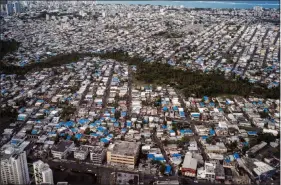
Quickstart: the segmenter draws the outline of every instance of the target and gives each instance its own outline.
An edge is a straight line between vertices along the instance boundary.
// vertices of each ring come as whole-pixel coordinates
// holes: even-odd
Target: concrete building
[[[134,168],[136,162],[139,154],[140,147],[140,143],[136,142],[135,142],[120,141],[110,145],[107,152],[107,162],[111,164],[124,165],[130,168]]]
[[[16,146],[8,144],[4,145],[1,149],[1,184],[29,184],[30,182],[28,169],[27,162],[26,153],[24,150],[29,144],[31,142],[23,142],[21,143]]]
[[[52,148],[51,152],[54,158],[62,159],[67,157],[68,155],[71,151],[74,146],[74,142],[72,141],[60,141],[57,145]]]
[[[197,160],[193,158],[192,157],[192,153],[188,152],[187,152],[185,156],[183,164],[181,170],[183,175],[191,177],[195,177],[196,176],[197,164]]]
[[[86,159],[89,153],[89,151],[87,147],[83,146],[82,146],[78,148],[74,151],[74,157],[75,159],[84,160]]]
[[[90,153],[90,159],[93,163],[98,164],[102,164],[103,160],[105,159],[106,151],[105,149],[99,146],[94,146],[89,149]]]
[[[206,161],[204,167],[200,168],[198,168],[197,173],[197,178],[200,179],[205,179],[210,181],[214,181],[215,179],[215,170],[216,166],[215,163],[207,162]]]
[[[40,160],[35,162],[34,161],[33,166],[35,179],[35,183],[38,184],[46,183],[50,184],[54,184],[53,178],[53,174],[51,169],[50,169],[48,164],[45,163]]]

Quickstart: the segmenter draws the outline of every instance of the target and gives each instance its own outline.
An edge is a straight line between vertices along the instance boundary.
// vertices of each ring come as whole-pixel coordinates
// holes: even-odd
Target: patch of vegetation
[[[222,94],[228,94],[244,96],[244,97],[253,96],[265,98],[269,98],[278,99],[280,94],[279,87],[268,89],[260,85],[255,85],[248,82],[247,79],[237,78],[234,82],[234,80],[225,79],[224,74],[217,71],[210,72],[209,75],[199,71],[194,72],[187,69],[184,71],[180,69],[172,67],[167,64],[157,63],[159,62],[149,63],[143,62],[143,58],[137,57],[129,57],[128,54],[120,51],[110,52],[101,54],[81,53],[74,53],[57,55],[39,63],[33,63],[24,67],[0,64],[0,71],[9,74],[24,74],[32,70],[39,70],[43,68],[47,68],[54,67],[78,61],[81,58],[88,56],[97,56],[103,59],[114,59],[121,62],[125,62],[131,65],[137,65],[137,71],[134,77],[139,81],[149,84],[166,85],[170,85],[182,91],[185,96],[188,97],[194,94],[198,97],[201,97],[205,95],[214,96]]]
[[[9,40],[11,41],[0,41],[0,60],[7,54],[9,53],[17,50],[20,44],[20,43],[14,40]]]

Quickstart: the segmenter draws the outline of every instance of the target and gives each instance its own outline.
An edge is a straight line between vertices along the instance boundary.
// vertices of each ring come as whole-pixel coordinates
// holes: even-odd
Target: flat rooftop
[[[116,142],[113,147],[111,151],[112,151],[113,154],[123,155],[132,156],[136,155],[139,149],[140,145],[140,143],[138,142],[118,141],[120,142]]]
[[[73,141],[60,141],[57,145],[53,146],[52,150],[55,151],[59,152],[63,152],[73,144]]]

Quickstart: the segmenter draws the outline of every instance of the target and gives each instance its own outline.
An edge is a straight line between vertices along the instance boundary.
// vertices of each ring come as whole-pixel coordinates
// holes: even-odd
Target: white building
[[[0,184],[29,184],[30,182],[28,168],[27,163],[26,152],[24,151],[25,147],[31,142],[23,142],[21,143],[16,146],[8,144],[4,145],[1,149],[1,182]]]
[[[75,159],[84,160],[86,159],[89,153],[89,151],[87,147],[83,146],[80,146],[82,147],[76,149],[74,152],[74,157]]]
[[[67,157],[72,150],[75,145],[73,141],[60,141],[57,145],[52,148],[51,152],[54,158],[62,159]]]
[[[48,164],[45,163],[40,160],[38,161],[33,163],[34,174],[35,178],[35,183],[38,184],[45,183],[54,184],[53,178],[53,174],[51,169],[50,169]]]
[[[197,178],[200,179],[205,179],[210,181],[214,181],[215,179],[215,172],[216,164],[214,163],[209,162],[205,162],[205,163],[204,167],[198,168],[197,171]]]

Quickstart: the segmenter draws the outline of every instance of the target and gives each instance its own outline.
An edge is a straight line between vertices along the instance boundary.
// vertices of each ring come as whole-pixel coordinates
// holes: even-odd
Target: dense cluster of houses
[[[8,75],[2,74],[0,79],[1,87],[1,109],[12,108],[17,110],[17,120],[9,125],[2,134],[2,145],[7,142],[15,148],[25,141],[30,141],[28,157],[45,160],[59,159],[84,161],[99,165],[113,166],[151,174],[170,175],[179,172],[184,176],[201,180],[246,184],[251,181],[263,181],[272,177],[278,168],[279,162],[273,155],[264,157],[262,151],[269,148],[273,151],[278,151],[279,139],[274,139],[270,143],[264,142],[256,143],[253,147],[250,142],[261,134],[269,133],[277,137],[280,129],[280,100],[254,98],[230,97],[210,97],[206,96],[199,98],[193,97],[183,98],[177,90],[169,86],[160,86],[149,84],[142,84],[133,80],[134,71],[137,67],[111,60],[102,60],[98,58],[86,57],[77,62],[26,74],[24,79],[19,79],[14,75]]]
[[[101,4],[85,6],[75,2],[58,4],[58,2],[30,6],[27,11],[19,16],[9,16],[4,18],[3,26],[5,30],[0,36],[5,40],[15,39],[21,43],[19,50],[5,57],[14,57],[14,64],[22,66],[34,62],[39,62],[51,56],[63,53],[76,52],[100,52],[118,49],[127,52],[130,56],[137,55],[144,57],[148,62],[159,61],[185,69],[200,70],[206,72],[214,70],[224,71],[226,76],[237,75],[245,77],[252,83],[264,83],[270,88],[280,85],[280,67],[278,63],[280,59],[279,53],[280,49],[279,26],[269,22],[259,22],[255,19],[268,18],[275,18],[280,15],[277,10],[271,10],[263,11],[262,9],[225,11],[221,10],[198,10],[175,7],[128,5],[111,5]],[[41,15],[43,9],[48,12]],[[36,15],[43,18],[34,18]],[[62,9],[68,10],[63,13]]]

